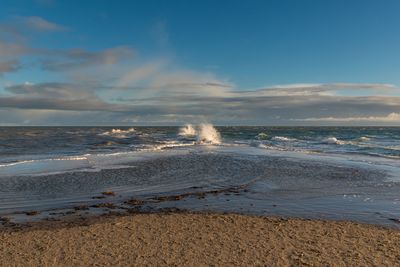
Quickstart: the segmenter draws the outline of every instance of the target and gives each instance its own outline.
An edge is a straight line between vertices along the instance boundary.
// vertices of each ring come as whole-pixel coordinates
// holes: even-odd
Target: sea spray
[[[212,124],[201,124],[200,126],[199,124],[198,135],[198,142],[202,143],[219,144],[221,143],[221,138],[219,132],[214,128]]]
[[[186,124],[184,127],[180,128],[180,130],[179,135],[185,137],[197,136],[196,135],[197,133],[194,127],[190,124]]]

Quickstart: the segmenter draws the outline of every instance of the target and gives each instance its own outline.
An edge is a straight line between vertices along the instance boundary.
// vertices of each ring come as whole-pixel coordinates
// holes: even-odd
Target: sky
[[[314,0],[284,0],[156,1],[123,1],[89,0],[79,1],[44,0],[2,0],[0,11],[0,126],[60,125],[176,125],[207,122],[219,125],[400,125],[400,0],[338,0],[334,1]]]

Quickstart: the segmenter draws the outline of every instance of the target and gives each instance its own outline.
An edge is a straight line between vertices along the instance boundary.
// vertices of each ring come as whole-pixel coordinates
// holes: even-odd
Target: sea
[[[95,207],[102,207],[101,212],[109,212],[101,202],[113,203],[116,210],[128,209],[123,205],[130,199],[147,200],[144,211],[172,208],[197,212],[229,212],[260,215],[304,218],[308,219],[345,220],[395,227],[400,226],[400,127],[277,127],[255,126],[214,126],[210,124],[189,125],[178,127],[0,127],[0,216],[18,220],[35,220],[33,214],[41,214],[41,219],[57,213],[64,214],[78,206],[86,205],[92,208],[84,213],[99,212]],[[179,202],[167,196],[185,195]],[[167,201],[153,201],[163,196]]]

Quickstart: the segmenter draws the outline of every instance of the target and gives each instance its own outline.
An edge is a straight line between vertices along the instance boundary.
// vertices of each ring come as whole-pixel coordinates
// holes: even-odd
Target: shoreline
[[[102,170],[98,172],[75,172],[45,175],[38,178],[27,176],[2,179],[0,186],[5,193],[2,197],[3,205],[0,210],[0,217],[6,217],[16,223],[44,218],[55,219],[71,213],[84,215],[88,213],[127,212],[133,209],[137,211],[155,211],[160,208],[176,208],[194,211],[233,212],[249,214],[336,220],[348,220],[385,225],[398,225],[398,207],[397,203],[399,184],[388,179],[386,175],[378,170],[345,165],[300,159],[284,158],[280,156],[256,155],[250,156],[226,151],[228,153],[192,153],[185,156],[179,155],[141,160],[135,165],[132,161],[123,168]]]
[[[60,212],[60,216],[56,217],[40,217],[35,220],[28,220],[20,222],[16,222],[9,220],[7,216],[0,217],[0,233],[8,233],[35,230],[48,230],[84,226],[89,226],[97,224],[106,223],[109,221],[127,217],[144,216],[157,216],[180,215],[209,216],[234,216],[264,219],[268,220],[287,221],[312,222],[332,224],[350,224],[397,232],[400,232],[400,220],[390,219],[395,223],[385,225],[346,219],[335,219],[311,218],[296,216],[269,214],[255,214],[243,212],[209,210],[205,209],[199,210],[193,210],[175,207],[161,207],[154,209],[142,209],[139,207],[134,207],[128,210],[123,211],[110,209],[105,207],[103,212],[95,213],[90,212],[86,213],[66,212]],[[34,217],[40,215],[40,213],[31,215],[33,219]]]
[[[0,229],[0,266],[5,266],[12,263],[17,266],[28,265],[74,265],[79,266],[95,264],[100,265],[187,265],[270,265],[305,265],[309,264],[324,265],[394,265],[400,263],[400,230],[346,221],[330,221],[272,217],[226,213],[197,213],[178,210],[174,212],[141,213],[126,215],[117,214],[59,221],[49,221],[32,223],[26,227],[18,229]]]

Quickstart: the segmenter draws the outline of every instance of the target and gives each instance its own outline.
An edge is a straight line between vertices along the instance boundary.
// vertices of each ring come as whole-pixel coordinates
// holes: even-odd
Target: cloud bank
[[[400,113],[397,113],[393,112],[385,116],[379,116],[359,117],[344,117],[340,118],[336,117],[332,117],[312,118],[298,119],[296,120],[303,121],[310,121],[314,122],[318,121],[327,122],[394,122],[399,123],[400,121]]]
[[[64,113],[82,111],[82,117],[75,117],[77,124],[89,121],[104,124],[180,124],[186,122],[199,123],[203,121],[211,121],[218,124],[260,125],[318,125],[325,124],[378,125],[383,124],[398,125],[400,121],[400,97],[386,96],[355,96],[323,95],[306,91],[299,95],[298,87],[295,94],[276,94],[266,93],[267,88],[253,92],[233,90],[232,84],[218,83],[214,80],[207,81],[202,75],[198,77],[191,76],[191,82],[173,83],[163,76],[149,82],[149,85],[140,88],[132,87],[106,87],[102,89],[95,87],[74,84],[54,83],[12,85],[5,88],[7,94],[0,96],[0,106],[4,109],[26,111],[26,117],[33,110],[46,111],[48,115]],[[140,99],[136,97],[138,91],[142,91],[144,96]],[[114,97],[100,97],[111,93]],[[357,87],[368,87],[368,85],[358,84]],[[182,73],[184,78],[188,77],[186,73]],[[338,88],[334,83],[331,88]],[[284,89],[291,90],[291,85]],[[171,77],[177,77],[175,72]],[[375,84],[374,89],[380,86]]]

